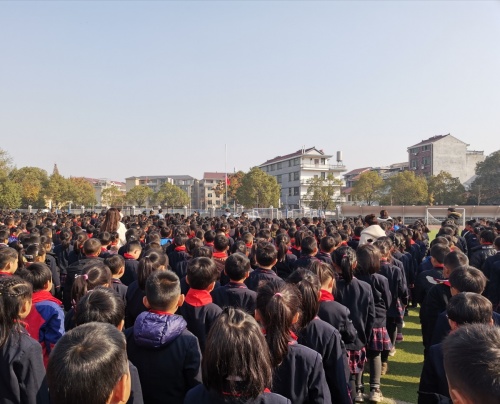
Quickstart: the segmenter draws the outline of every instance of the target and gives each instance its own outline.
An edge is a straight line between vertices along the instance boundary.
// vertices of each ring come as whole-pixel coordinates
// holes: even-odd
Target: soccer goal
[[[427,207],[426,210],[426,225],[440,225],[447,218],[448,214],[448,208],[440,207]],[[454,209],[457,213],[461,214],[461,226],[465,228],[465,208],[458,208],[458,207]]]

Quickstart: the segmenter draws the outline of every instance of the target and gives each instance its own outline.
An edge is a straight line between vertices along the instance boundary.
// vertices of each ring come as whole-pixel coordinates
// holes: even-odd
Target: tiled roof
[[[293,153],[281,156],[278,156],[267,161],[259,165],[261,166],[280,161],[286,160],[295,157],[300,156],[314,150],[322,155],[326,155],[324,154],[323,150],[319,150],[314,147],[310,147],[312,148],[305,149],[301,149]]]
[[[204,172],[203,179],[212,179],[221,180],[225,179],[226,174],[225,173],[221,172]],[[229,172],[227,175],[229,176],[230,174]]]
[[[352,170],[344,175],[345,176],[349,176],[353,175],[360,174],[365,171],[370,169],[373,167],[363,167],[365,168],[360,168]]]
[[[420,142],[409,147],[407,148],[411,148],[427,144],[432,143],[433,143],[442,139],[449,136],[465,144],[465,142],[463,142],[449,134],[445,134],[447,135],[437,135],[425,140],[423,140]]]

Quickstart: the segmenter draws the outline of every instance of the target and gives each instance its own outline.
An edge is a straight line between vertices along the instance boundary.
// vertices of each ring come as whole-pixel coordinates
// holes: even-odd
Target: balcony
[[[345,165],[341,164],[333,165],[323,164],[317,163],[319,164],[301,164],[300,167],[301,169],[308,170],[331,171],[346,171]]]

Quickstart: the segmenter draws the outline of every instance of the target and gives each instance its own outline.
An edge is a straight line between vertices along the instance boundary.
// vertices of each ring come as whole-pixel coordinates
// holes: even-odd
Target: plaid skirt
[[[387,331],[386,327],[376,328],[372,329],[372,333],[368,347],[370,350],[383,352],[384,350],[388,351],[392,349],[391,341]]]
[[[364,365],[367,361],[366,348],[364,347],[360,350],[347,350],[348,360],[350,372],[352,374],[358,374],[362,372],[364,368]]]

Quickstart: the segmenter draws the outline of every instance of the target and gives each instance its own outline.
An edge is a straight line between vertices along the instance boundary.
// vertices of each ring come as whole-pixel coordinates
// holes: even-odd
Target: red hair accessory
[[[281,293],[277,292],[277,294],[276,292],[274,296],[278,296],[283,297]]]

